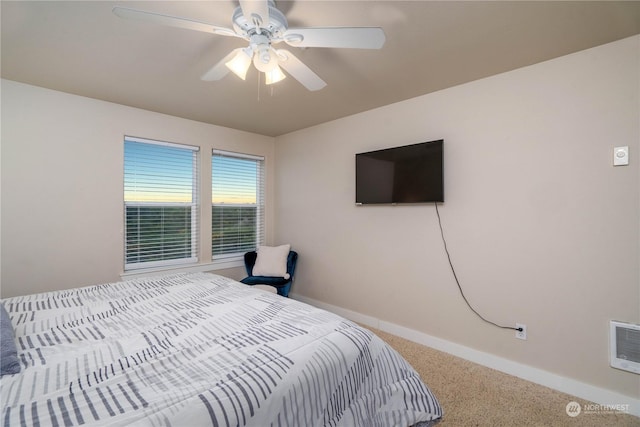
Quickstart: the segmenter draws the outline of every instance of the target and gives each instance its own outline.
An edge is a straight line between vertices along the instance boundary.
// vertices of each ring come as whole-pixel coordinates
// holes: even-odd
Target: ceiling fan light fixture
[[[279,82],[286,78],[286,76],[282,71],[278,65],[277,65],[269,71],[265,72],[265,84],[269,85],[272,84]]]
[[[251,64],[252,54],[251,49],[241,49],[229,62],[225,63],[226,67],[243,80],[245,80],[247,72]]]
[[[387,39],[381,27],[329,27],[289,28],[287,20],[283,13],[276,8],[275,0],[239,0],[239,4],[235,9],[232,16],[233,29],[218,26],[195,20],[117,6],[112,9],[113,13],[122,18],[137,20],[224,36],[241,38],[249,42],[249,47],[234,49],[200,77],[204,81],[214,81],[221,80],[231,71],[245,81],[252,61],[257,70],[266,74],[266,84],[277,83],[286,77],[282,70],[310,91],[316,91],[325,87],[326,83],[290,51],[276,50],[271,46],[281,42],[304,49],[312,47],[328,48],[381,49]]]

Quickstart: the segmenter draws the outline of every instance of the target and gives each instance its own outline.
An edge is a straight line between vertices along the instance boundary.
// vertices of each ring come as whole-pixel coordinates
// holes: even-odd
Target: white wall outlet
[[[527,340],[527,328],[525,324],[516,323],[516,328],[522,328],[522,330],[520,331],[516,330],[515,335],[516,338],[524,340]]]
[[[629,165],[629,146],[621,146],[619,147],[614,147],[613,162],[614,166]]]

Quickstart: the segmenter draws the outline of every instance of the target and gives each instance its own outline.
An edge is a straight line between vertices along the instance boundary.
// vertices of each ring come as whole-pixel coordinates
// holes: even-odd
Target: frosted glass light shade
[[[263,50],[256,53],[253,59],[254,66],[260,71],[266,73],[270,71],[274,68],[278,66],[278,60],[274,50],[272,48],[267,50]]]
[[[287,77],[286,76],[282,71],[279,66],[276,65],[276,66],[269,71],[265,72],[265,76],[266,78],[265,83],[268,85],[279,82],[280,81]]]
[[[225,64],[231,71],[243,80],[246,80],[246,75],[251,63],[251,57],[245,49],[241,49],[230,61]]]

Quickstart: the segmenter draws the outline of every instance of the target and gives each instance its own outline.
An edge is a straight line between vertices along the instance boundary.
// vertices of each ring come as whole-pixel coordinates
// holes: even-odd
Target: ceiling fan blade
[[[323,80],[301,61],[289,51],[281,49],[277,51],[278,61],[278,65],[286,71],[310,91],[316,91],[324,88],[327,84]]]
[[[238,48],[233,50],[227,55],[223,58],[204,74],[201,76],[201,80],[206,81],[213,81],[220,80],[228,74],[230,70],[226,65],[239,51],[243,50],[243,48]]]
[[[219,27],[206,23],[189,19],[160,14],[159,13],[144,11],[117,6],[112,9],[114,14],[122,18],[148,22],[157,24],[210,33],[227,36],[241,37],[232,30],[224,27]]]
[[[286,31],[283,38],[286,43],[295,47],[316,47],[339,48],[380,49],[384,44],[386,39],[384,31],[378,27],[341,27],[325,28],[317,27],[315,28],[291,28]]]
[[[269,9],[268,0],[240,0],[239,2],[244,16],[247,21],[254,24],[257,27],[266,27],[269,22]]]

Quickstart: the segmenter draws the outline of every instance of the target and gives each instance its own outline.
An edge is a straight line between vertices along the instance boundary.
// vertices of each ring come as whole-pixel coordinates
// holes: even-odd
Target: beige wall
[[[2,209],[1,296],[5,297],[119,280],[123,269],[123,136],[128,135],[200,146],[202,194],[210,194],[210,155],[212,147],[266,156],[267,178],[267,194],[273,195],[274,138],[233,130],[8,81],[2,79],[2,156],[1,161]],[[201,222],[200,262],[211,262],[210,221]],[[273,220],[273,198],[267,197],[267,240],[271,239]],[[203,218],[210,217],[210,203],[202,203]],[[226,270],[232,276],[235,270]]]
[[[299,131],[276,138],[276,241],[291,243],[300,254],[294,293],[412,329],[462,345],[635,398],[640,397],[640,376],[608,367],[608,328],[610,319],[640,323],[639,231],[640,223],[640,86],[640,36],[632,38]],[[498,329],[479,320],[465,305],[455,284],[445,256],[434,206],[354,206],[354,153],[443,138],[445,142],[445,203],[439,208],[453,262],[467,297],[477,310],[492,321],[512,326],[517,322],[528,325],[528,341],[514,339],[514,331]],[[630,146],[630,166],[612,167],[613,146]]]

